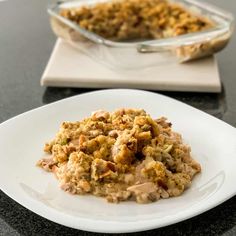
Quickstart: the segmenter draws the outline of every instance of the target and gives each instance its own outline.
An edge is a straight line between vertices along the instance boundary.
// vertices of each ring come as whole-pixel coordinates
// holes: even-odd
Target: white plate
[[[9,196],[22,205],[34,212],[52,221],[71,227],[88,231],[113,233],[130,232],[153,229],[175,223],[197,215],[212,208],[236,194],[236,173],[235,169],[236,163],[236,129],[217,119],[187,105],[159,94],[137,90],[115,89],[113,90],[102,90],[76,96],[30,111],[0,124],[0,188]],[[78,120],[90,115],[91,111],[99,109],[106,109],[110,111],[122,107],[143,108],[154,117],[165,116],[173,123],[173,129],[183,134],[185,142],[191,145],[194,158],[202,164],[202,173],[195,178],[191,187],[182,196],[159,201],[155,203],[143,205],[132,202],[113,204],[107,203],[104,199],[90,196],[76,196],[68,194],[59,189],[57,181],[53,175],[36,167],[35,162],[44,155],[42,150],[44,142],[53,138],[61,122],[66,120],[71,121]]]

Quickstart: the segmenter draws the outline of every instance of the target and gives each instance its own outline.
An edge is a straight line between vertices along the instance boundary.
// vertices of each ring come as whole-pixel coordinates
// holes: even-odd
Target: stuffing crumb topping
[[[97,34],[107,39],[118,41],[134,39],[155,39],[171,37],[189,33],[197,32],[211,28],[214,25],[212,21],[205,17],[197,15],[184,8],[180,3],[176,3],[165,0],[118,0],[114,1],[109,1],[95,4],[95,5],[61,9],[60,15],[76,23],[81,27],[87,30]]]
[[[65,191],[74,194],[91,194],[98,196],[105,197],[107,201],[116,203],[122,201],[131,200],[141,203],[145,203],[157,201],[161,198],[167,198],[181,195],[191,184],[194,175],[201,171],[201,167],[191,156],[190,151],[190,147],[183,143],[181,135],[175,132],[171,128],[172,124],[163,117],[154,120],[144,110],[136,109],[120,109],[113,112],[109,112],[101,110],[94,112],[90,117],[80,121],[72,122],[63,122],[55,138],[50,142],[45,144],[44,151],[49,154],[49,158],[44,158],[38,161],[37,165],[50,172],[54,172],[58,179],[61,187]]]

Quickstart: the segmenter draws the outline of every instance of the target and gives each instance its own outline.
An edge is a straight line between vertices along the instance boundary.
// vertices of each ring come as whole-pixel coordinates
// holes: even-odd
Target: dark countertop
[[[45,10],[48,0],[10,0],[6,1],[0,1],[0,113],[0,123],[18,114],[40,106],[66,97],[84,92],[89,90],[84,89],[56,88],[46,88],[40,87],[40,78],[46,65],[52,49],[55,42],[55,38],[50,29],[47,15]],[[225,50],[217,55],[222,83],[224,88],[222,94],[214,94],[165,92],[165,94],[187,103],[215,116],[236,127],[236,46],[236,38],[234,33],[233,39]],[[0,190],[0,235],[96,235],[91,233],[76,230],[65,227],[49,221],[31,212],[12,200],[2,192]],[[159,229],[146,232],[145,235],[236,235],[236,197],[234,197],[217,207],[201,215],[177,224]],[[236,18],[236,8],[235,1],[208,0],[234,13]],[[134,235],[143,235],[144,233],[137,233]]]

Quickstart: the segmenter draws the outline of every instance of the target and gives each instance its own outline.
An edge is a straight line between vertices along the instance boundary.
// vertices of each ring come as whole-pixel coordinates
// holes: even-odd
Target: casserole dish
[[[96,60],[111,67],[130,69],[147,67],[163,63],[169,63],[173,62],[177,59],[181,63],[211,55],[223,49],[227,44],[232,34],[233,30],[234,20],[231,14],[209,4],[193,0],[169,0],[168,3],[173,4],[177,4],[191,14],[198,17],[203,17],[213,24],[209,28],[200,31],[187,33],[175,36],[170,36],[166,38],[148,39],[136,39],[121,41],[105,38],[97,34],[82,27],[76,22],[61,14],[62,10],[78,9],[84,7],[88,9],[95,7],[99,4],[111,3],[111,0],[95,0],[77,1],[53,2],[48,8],[48,12],[51,17],[51,25],[54,32],[57,36],[62,38],[70,43],[74,47],[79,49]]]

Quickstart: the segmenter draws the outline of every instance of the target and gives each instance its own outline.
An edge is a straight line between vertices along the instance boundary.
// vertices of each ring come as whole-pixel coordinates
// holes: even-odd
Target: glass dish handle
[[[169,53],[174,54],[177,58],[179,62],[184,62],[203,57],[211,55],[223,49],[228,42],[230,37],[231,32],[227,29],[219,27],[218,29],[211,30],[205,31],[200,34],[191,34],[178,36],[174,38],[154,40],[144,42],[137,44],[137,51],[141,53],[152,53],[156,52],[163,53]]]

